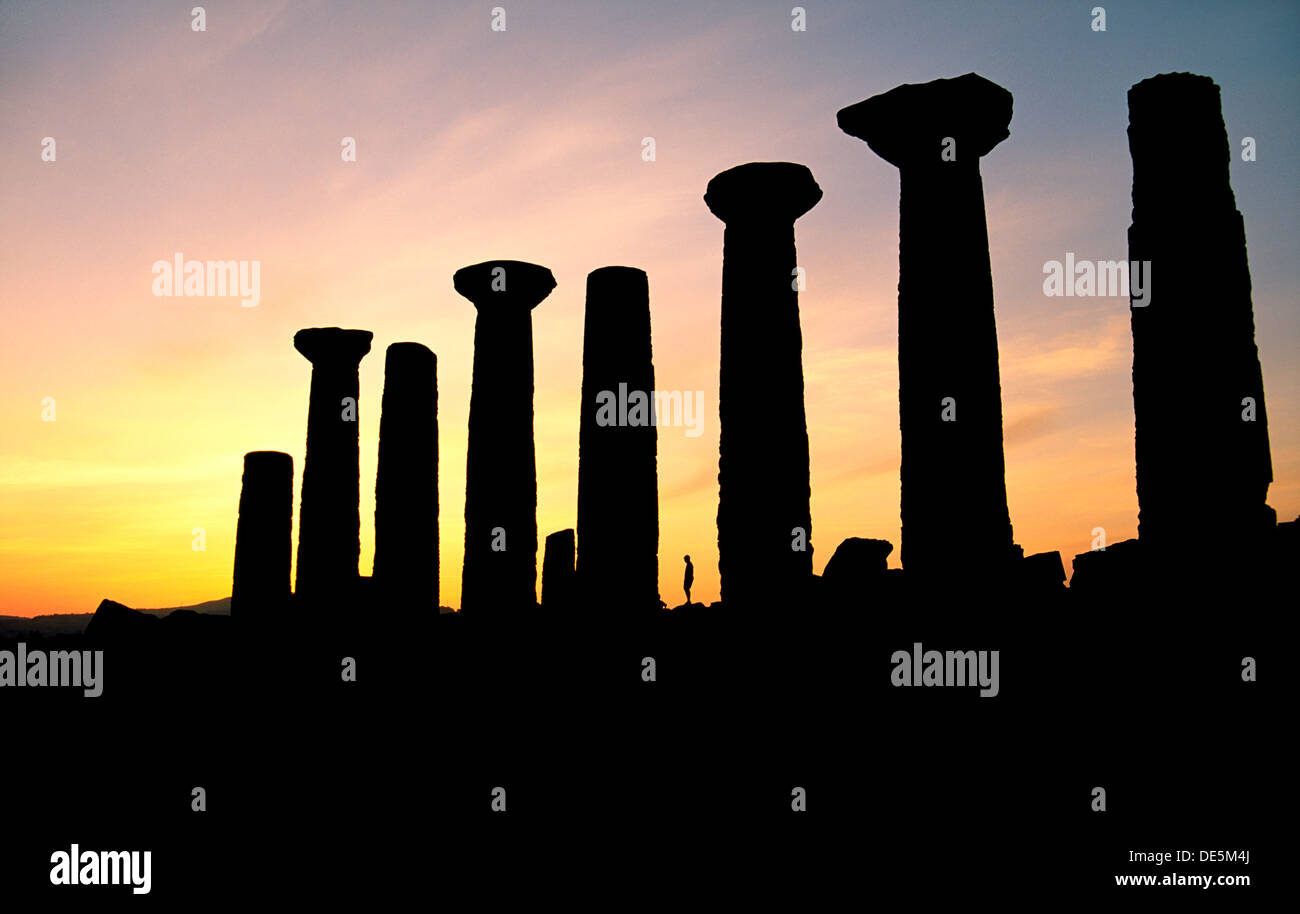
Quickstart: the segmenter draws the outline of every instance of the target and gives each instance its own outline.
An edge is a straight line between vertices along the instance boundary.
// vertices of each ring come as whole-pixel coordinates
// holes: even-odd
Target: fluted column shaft
[[[295,593],[310,600],[337,600],[351,593],[357,579],[360,547],[359,488],[359,361],[369,351],[372,335],[369,331],[315,328],[295,334],[295,347],[312,362],[307,440],[299,520],[299,539]]]
[[[1273,475],[1261,369],[1256,342],[1243,219],[1230,186],[1229,167],[1233,153],[1223,121],[1219,88],[1209,77],[1180,73],[1159,75],[1131,87],[1129,141],[1133,164],[1133,220],[1129,232],[1129,261],[1150,262],[1145,303],[1131,308],[1137,494],[1139,501],[1139,536],[1145,547],[1172,555],[1181,555],[1193,530],[1242,545],[1271,528],[1276,517],[1265,501]]]
[[[1007,137],[1012,108],[1011,93],[973,73],[962,77],[900,87],[839,111],[840,129],[864,141],[900,171],[899,366],[901,469],[902,564],[910,574],[937,581],[1000,573],[1020,552],[1013,539],[1006,494],[1000,380],[988,237],[979,159]]]
[[[382,598],[392,607],[412,611],[436,613],[439,605],[438,448],[436,356],[425,346],[412,342],[399,342],[387,347],[376,484],[374,577]]]
[[[654,377],[647,275],[641,270],[625,267],[605,267],[588,275],[584,336],[580,426],[577,519],[577,573],[585,602],[613,607],[658,607],[658,559],[657,436],[653,401]],[[639,392],[645,409],[636,410],[630,402]]]
[[[714,214],[724,221],[719,400],[720,420],[718,542],[722,600],[733,607],[784,607],[799,599],[812,574],[809,451],[805,411],[794,233],[794,221],[818,202],[822,192],[805,166],[789,163],[750,163],[721,173],[711,181],[704,200]]]
[[[280,452],[258,451],[245,454],[236,536],[231,604],[231,615],[250,616],[255,623],[264,621],[263,613],[276,613],[284,608],[290,592],[290,571],[292,556],[293,461],[291,455]]]
[[[983,188],[977,160],[943,163],[937,160],[900,168],[899,382],[900,386],[902,561],[908,570],[942,574],[958,565],[991,567],[1006,561],[1014,547],[1006,493],[999,362]]]
[[[554,279],[546,268],[515,261],[490,261],[457,271],[455,289],[473,302],[478,311],[475,325],[473,375],[468,428],[464,558],[461,611],[475,612],[517,609],[535,606],[537,569],[536,473],[533,428],[533,349],[531,311],[554,287]]]

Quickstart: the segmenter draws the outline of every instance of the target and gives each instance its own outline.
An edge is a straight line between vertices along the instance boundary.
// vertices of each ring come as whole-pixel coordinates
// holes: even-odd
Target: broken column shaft
[[[237,525],[231,603],[231,615],[249,616],[255,623],[266,622],[264,613],[280,613],[286,606],[290,591],[290,573],[292,554],[293,461],[289,454],[271,451],[256,451],[245,454]]]
[[[374,580],[381,597],[387,606],[405,611],[439,612],[438,455],[436,355],[426,347],[414,342],[398,342],[387,347],[376,482]]]
[[[621,607],[659,608],[658,565],[657,433],[647,275],[642,270],[613,265],[591,272],[588,277],[584,332],[580,428],[577,518],[577,574],[586,604]]]
[[[300,509],[296,594],[310,601],[339,601],[352,594],[358,575],[359,550],[359,441],[358,424],[359,362],[370,349],[372,334],[368,331],[333,328],[313,328],[299,331],[294,338],[294,347],[312,363],[307,440]]]
[[[574,600],[575,558],[575,530],[565,529],[546,536],[543,563],[541,603],[544,609],[562,612],[571,608]]]
[[[839,111],[840,129],[862,140],[900,171],[899,384],[901,444],[902,563],[907,571],[934,580],[961,580],[963,575],[999,573],[1019,552],[1013,541],[1006,496],[998,354],[985,209],[979,159],[1007,137],[1013,99],[1008,91],[973,73],[961,77],[899,87]]]
[[[1131,307],[1139,537],[1144,547],[1166,557],[1184,552],[1193,530],[1240,545],[1256,538],[1276,522],[1266,503],[1272,472],[1261,368],[1256,346],[1244,225],[1228,179],[1232,153],[1222,116],[1219,87],[1208,77],[1176,72],[1144,80],[1129,90],[1129,142],[1133,165],[1133,219],[1129,232],[1129,261],[1145,265],[1145,304]]]
[[[710,180],[704,200],[712,212],[725,223],[723,259],[719,404],[720,428],[718,542],[722,601],[731,606],[785,606],[799,598],[812,573],[809,455],[804,399],[794,222],[820,200],[822,193],[807,167],[789,162],[748,163],[721,173]]]
[[[533,358],[531,312],[556,286],[550,270],[530,263],[503,260],[480,263],[455,272],[455,290],[474,304],[478,312],[475,325],[473,372],[469,417],[466,474],[465,542],[461,605],[462,612],[490,612],[530,607],[536,605],[536,474],[533,429]]]

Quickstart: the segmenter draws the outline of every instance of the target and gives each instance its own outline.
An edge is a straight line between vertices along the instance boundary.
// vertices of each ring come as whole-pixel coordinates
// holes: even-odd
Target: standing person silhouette
[[[685,565],[684,580],[683,584],[686,596],[686,604],[690,605],[691,601],[690,592],[694,577],[694,571],[690,556],[685,554],[684,559]]]

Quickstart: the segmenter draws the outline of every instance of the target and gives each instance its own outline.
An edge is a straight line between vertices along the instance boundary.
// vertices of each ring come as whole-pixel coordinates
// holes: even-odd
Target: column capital
[[[370,351],[373,334],[369,331],[332,328],[309,328],[298,331],[294,337],[294,348],[314,364],[320,362],[357,363]]]
[[[461,295],[470,300],[479,311],[497,311],[503,308],[531,310],[547,297],[556,286],[554,276],[548,268],[527,262],[508,260],[492,260],[464,267],[453,275],[454,288]]]
[[[708,183],[704,200],[711,212],[725,223],[751,221],[777,222],[790,224],[811,209],[822,198],[822,192],[806,165],[786,162],[753,162],[731,168],[718,174]]]
[[[866,142],[881,157],[900,168],[917,164],[951,165],[942,158],[945,137],[955,140],[955,162],[968,162],[971,156],[982,157],[1008,136],[1013,100],[1008,90],[974,73],[969,73],[959,77],[918,84],[905,84],[840,110],[836,120],[843,131]]]

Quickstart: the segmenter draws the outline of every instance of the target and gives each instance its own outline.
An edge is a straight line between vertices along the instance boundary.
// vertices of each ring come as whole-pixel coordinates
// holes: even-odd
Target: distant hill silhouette
[[[34,636],[43,637],[83,633],[95,612],[77,613],[45,614],[29,617],[0,615],[0,640]],[[139,609],[134,611],[160,617],[182,610],[203,614],[228,615],[230,611],[230,596],[182,607]]]

